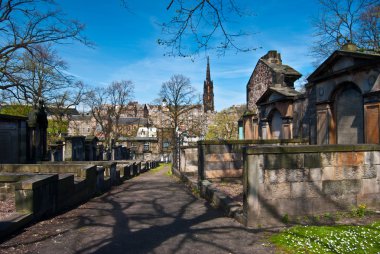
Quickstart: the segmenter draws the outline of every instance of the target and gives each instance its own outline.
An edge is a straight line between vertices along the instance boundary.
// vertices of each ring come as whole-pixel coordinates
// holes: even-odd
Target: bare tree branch
[[[106,146],[110,146],[112,139],[116,140],[119,138],[121,131],[120,123],[119,121],[127,106],[133,97],[134,87],[131,81],[124,80],[113,82],[105,88],[97,88],[89,90],[86,94],[85,104],[89,106],[91,115],[93,116],[100,128],[100,135],[104,136]]]
[[[21,88],[21,91],[13,91],[14,95],[22,95],[29,84],[22,82],[22,78],[19,77],[21,70],[19,66],[22,55],[27,53],[36,59],[35,53],[39,51],[41,44],[52,43],[64,43],[72,40],[76,40],[89,45],[88,41],[82,34],[84,25],[74,20],[68,20],[61,11],[57,9],[54,0],[8,0],[0,2],[0,90],[8,90],[12,87]]]
[[[311,49],[312,54],[320,61],[326,58],[335,50],[339,49],[348,42],[354,43],[360,48],[364,50],[374,50],[376,51],[380,49],[379,38],[379,32],[380,16],[379,12],[380,4],[380,0],[319,0],[321,8],[319,16],[315,18],[313,23],[315,30],[314,36],[316,39]]]
[[[167,10],[171,10],[173,15],[170,21],[162,24],[162,33],[168,37],[157,40],[159,44],[169,48],[167,55],[187,57],[197,53],[201,50],[217,50],[219,54],[224,54],[226,50],[231,49],[240,52],[246,52],[257,48],[240,46],[241,41],[237,40],[247,34],[240,31],[236,32],[232,32],[227,26],[234,17],[241,18],[249,13],[244,12],[236,5],[234,0],[209,0],[193,1],[171,0],[167,6]]]

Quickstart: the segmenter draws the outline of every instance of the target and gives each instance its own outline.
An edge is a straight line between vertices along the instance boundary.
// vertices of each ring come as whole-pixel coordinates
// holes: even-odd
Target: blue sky
[[[318,9],[317,0],[308,1],[302,0],[284,1],[272,0],[236,0],[237,3],[249,6],[253,15],[236,21],[232,25],[252,34],[243,40],[247,46],[260,48],[255,51],[237,54],[233,51],[228,52],[223,56],[218,56],[216,52],[203,52],[195,57],[193,61],[189,59],[168,57],[164,55],[166,49],[159,46],[156,41],[161,35],[161,29],[158,23],[168,21],[170,15],[166,10],[167,0],[151,0],[145,1],[129,0],[129,9],[123,8],[120,0],[97,1],[91,0],[65,0],[60,3],[61,9],[72,18],[77,19],[86,25],[85,35],[97,45],[92,49],[76,43],[59,46],[58,50],[61,56],[69,64],[69,72],[87,84],[93,86],[103,86],[115,80],[132,80],[135,86],[135,99],[141,103],[149,103],[157,98],[161,84],[169,79],[173,74],[182,74],[190,78],[192,84],[201,94],[206,73],[206,56],[210,55],[211,77],[214,83],[215,104],[217,111],[232,105],[246,103],[246,84],[259,58],[269,50],[276,50],[280,52],[284,63],[291,66],[306,76],[314,70],[313,64],[313,58],[309,56],[309,48],[313,40],[312,33],[311,20]]]

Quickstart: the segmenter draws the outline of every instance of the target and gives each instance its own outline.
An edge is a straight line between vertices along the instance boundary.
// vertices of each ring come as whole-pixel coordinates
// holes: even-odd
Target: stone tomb
[[[0,163],[27,163],[27,134],[28,130],[27,125],[27,117],[20,117],[4,115],[0,115]]]
[[[65,161],[84,161],[85,159],[85,137],[83,136],[71,136],[65,138]]]

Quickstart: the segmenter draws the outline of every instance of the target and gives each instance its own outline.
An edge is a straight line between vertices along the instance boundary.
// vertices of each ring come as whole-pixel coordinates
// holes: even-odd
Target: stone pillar
[[[265,119],[264,118],[261,122],[261,129],[262,139],[265,140],[270,139],[271,135],[270,134],[269,122]]]
[[[260,199],[259,195],[260,191],[259,192],[260,183],[259,179],[260,175],[260,165],[259,156],[253,155],[248,155],[244,153],[244,161],[243,186],[244,196],[246,197],[243,201],[244,211],[246,219],[246,226],[253,227],[258,227],[260,223],[258,219],[260,215]]]
[[[292,139],[293,137],[292,129],[293,131],[292,124],[292,118],[288,117],[286,117],[281,120],[283,120],[282,127],[282,139]]]

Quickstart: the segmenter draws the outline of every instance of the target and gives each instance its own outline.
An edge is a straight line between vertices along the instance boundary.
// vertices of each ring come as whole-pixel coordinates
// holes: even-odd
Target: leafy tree
[[[121,127],[119,121],[129,102],[133,99],[134,87],[133,82],[126,80],[121,81],[115,81],[106,87],[92,89],[87,92],[85,98],[85,103],[89,106],[91,115],[93,116],[97,124],[100,128],[100,134],[105,138],[105,145],[109,147],[112,139],[116,140],[120,137]]]
[[[47,139],[48,143],[53,143],[53,142],[61,140],[62,138],[61,134],[66,133],[68,133],[69,120],[64,120],[58,121],[53,119],[49,119],[48,122],[47,135]]]
[[[341,48],[345,43],[350,42],[355,43],[359,48],[373,50],[380,50],[379,37],[380,14],[379,10],[380,6],[379,0],[319,0],[320,6],[321,8],[319,16],[315,18],[314,23],[316,40],[311,50],[313,55],[319,60],[321,60],[327,57],[334,51]]]
[[[245,109],[245,106],[232,106],[217,113],[214,118],[213,123],[209,125],[208,130],[206,136],[206,140],[216,140],[220,139],[227,140],[231,140],[238,139],[238,121]]]

